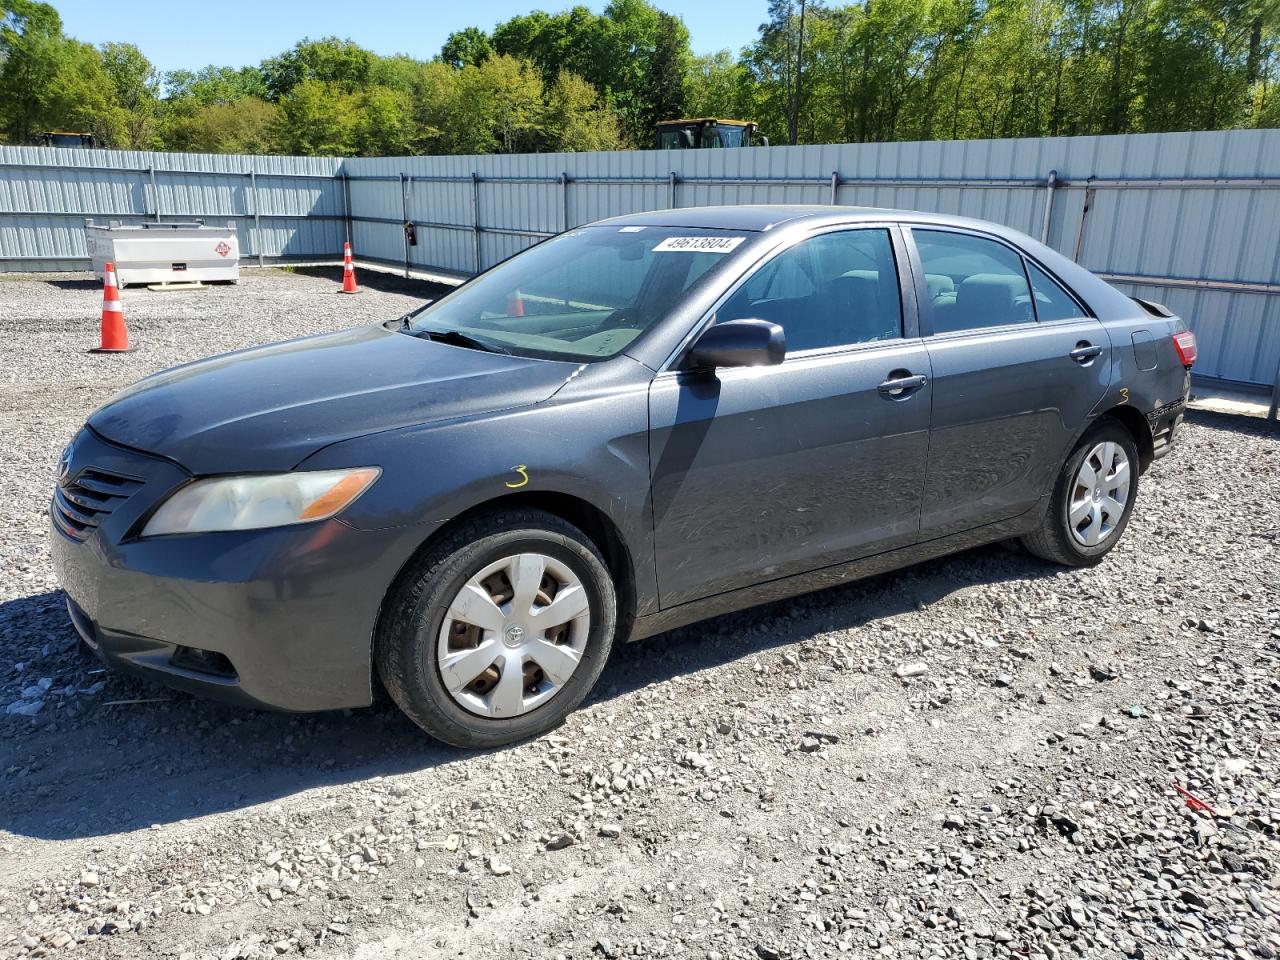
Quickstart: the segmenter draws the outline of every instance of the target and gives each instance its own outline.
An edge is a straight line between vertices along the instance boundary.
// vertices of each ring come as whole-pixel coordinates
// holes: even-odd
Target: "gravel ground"
[[[595,697],[553,734],[512,748],[472,756],[434,746],[390,708],[300,717],[237,711],[104,673],[78,649],[48,564],[44,512],[56,454],[93,407],[138,375],[212,352],[394,315],[431,291],[390,281],[358,298],[331,297],[335,276],[251,272],[239,287],[178,294],[125,293],[136,353],[90,359],[98,288],[80,280],[0,279],[0,409],[5,437],[0,565],[0,956],[258,958],[301,953],[316,957],[698,957],[1280,957],[1280,673],[1280,435],[1260,422],[1195,415],[1175,453],[1147,474],[1126,540],[1100,568],[1066,572],[997,546],[685,629],[618,652]],[[1175,784],[1211,807],[1193,811]]]

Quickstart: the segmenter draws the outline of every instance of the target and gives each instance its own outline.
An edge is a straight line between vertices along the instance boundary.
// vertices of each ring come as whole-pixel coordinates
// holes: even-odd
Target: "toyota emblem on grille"
[[[64,486],[69,474],[72,448],[70,444],[63,450],[58,461],[56,472],[57,483]]]

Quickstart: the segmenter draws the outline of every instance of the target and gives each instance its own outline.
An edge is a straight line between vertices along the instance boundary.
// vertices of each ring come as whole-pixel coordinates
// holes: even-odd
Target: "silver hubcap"
[[[569,567],[552,557],[527,552],[491,563],[469,579],[451,603],[439,634],[437,663],[444,686],[457,703],[472,713],[494,718],[509,718],[528,712],[549,700],[565,685],[579,665],[591,625],[587,591]]]
[[[1076,476],[1068,510],[1069,524],[1073,535],[1078,542],[1087,546],[1095,546],[1110,538],[1122,516],[1128,500],[1131,482],[1130,462],[1122,446],[1112,441],[1097,444],[1086,456]]]

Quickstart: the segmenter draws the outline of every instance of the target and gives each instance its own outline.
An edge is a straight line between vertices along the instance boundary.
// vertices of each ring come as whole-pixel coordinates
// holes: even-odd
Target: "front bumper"
[[[141,488],[81,539],[67,534],[51,507],[51,549],[57,576],[68,597],[71,617],[82,637],[107,665],[191,691],[247,706],[295,711],[308,711],[367,706],[372,702],[371,643],[380,603],[399,569],[426,534],[418,529],[359,531],[337,520],[275,529],[139,539],[132,535],[152,507],[188,476],[173,463],[119,448],[85,430],[74,442],[68,476],[73,479],[87,465],[138,478]]]

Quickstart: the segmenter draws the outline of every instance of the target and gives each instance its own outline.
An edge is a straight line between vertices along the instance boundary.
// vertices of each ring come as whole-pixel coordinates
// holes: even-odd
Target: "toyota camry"
[[[369,706],[379,683],[424,731],[450,744],[485,748],[548,731],[581,701],[599,677],[613,645],[733,610],[842,583],[983,543],[1017,538],[1036,556],[1073,567],[1097,563],[1119,543],[1138,500],[1140,475],[1175,442],[1197,346],[1182,321],[1158,304],[1130,298],[1034,239],[991,222],[870,208],[744,206],[664,210],[577,227],[528,249],[415,312],[383,324],[250,349],[169,370],[136,383],[93,414],[63,455],[50,509],[52,550],[72,619],[84,641],[110,666],[251,706],[303,711]]]

